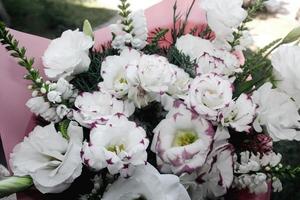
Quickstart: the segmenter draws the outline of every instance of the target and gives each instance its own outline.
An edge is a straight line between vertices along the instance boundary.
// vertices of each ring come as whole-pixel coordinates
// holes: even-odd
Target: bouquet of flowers
[[[44,80],[33,66],[35,60],[26,57],[26,49],[20,46],[2,23],[0,27],[0,41],[27,72],[24,78],[33,82],[27,88],[32,91],[32,98],[25,104],[37,117],[37,125],[24,141],[17,145],[11,154],[10,165],[14,175],[0,181],[0,195],[4,196],[33,186],[42,193],[56,193],[55,200],[64,195],[64,199],[139,200],[188,200],[217,199],[223,197],[231,190],[246,190],[255,194],[266,193],[270,185],[276,191],[282,191],[281,177],[294,177],[300,174],[300,168],[281,165],[281,154],[273,151],[272,144],[281,140],[300,140],[300,116],[298,111],[300,107],[299,65],[300,61],[300,28],[293,29],[285,38],[276,40],[265,47],[254,52],[247,49],[252,43],[251,36],[247,30],[246,23],[250,21],[258,10],[264,7],[265,0],[258,0],[245,10],[242,6],[243,0],[194,0],[185,15],[178,13],[176,2],[174,6],[173,27],[168,29],[159,27],[151,32],[147,28],[147,22],[143,10],[132,13],[126,0],[121,0],[119,4],[121,20],[111,26],[112,41],[96,49],[92,29],[88,21],[84,22],[83,30],[67,30],[58,38],[52,41],[42,57],[45,73],[48,80]],[[188,21],[191,10],[198,5],[205,11],[207,22],[206,26],[188,28]]]

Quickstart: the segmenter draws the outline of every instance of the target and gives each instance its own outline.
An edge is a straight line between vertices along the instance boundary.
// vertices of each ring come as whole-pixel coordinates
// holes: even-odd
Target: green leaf
[[[2,198],[9,195],[14,193],[21,192],[29,188],[33,185],[33,183],[32,179],[28,176],[21,177],[13,176],[11,177],[7,177],[0,180],[0,198]]]
[[[70,121],[69,119],[64,119],[66,120],[61,121],[58,126],[60,132],[65,139],[69,140],[68,129],[68,128]]]

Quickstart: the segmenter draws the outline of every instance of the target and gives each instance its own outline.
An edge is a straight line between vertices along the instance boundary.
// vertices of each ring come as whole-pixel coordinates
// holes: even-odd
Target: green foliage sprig
[[[1,44],[5,46],[5,48],[9,51],[11,56],[17,58],[18,60],[19,65],[23,67],[27,70],[27,74],[23,77],[26,78],[24,79],[31,80],[33,84],[33,89],[37,89],[44,88],[48,90],[47,84],[45,84],[41,76],[40,75],[38,70],[33,67],[34,62],[34,58],[28,58],[26,55],[26,49],[23,47],[19,47],[19,42],[14,38],[12,34],[10,34],[6,27],[4,23],[0,22],[0,40]]]
[[[131,32],[133,29],[134,28],[132,24],[132,19],[128,16],[132,13],[131,12],[129,9],[130,5],[127,1],[128,0],[120,0],[120,5],[118,5],[119,10],[120,8],[119,14],[122,18],[121,22],[125,27],[124,26],[123,31],[128,32],[126,33],[131,33]]]
[[[159,28],[158,28],[151,32],[152,37],[151,35],[149,38],[150,42],[149,43],[145,48],[144,50],[145,52],[150,54],[157,53],[162,50],[161,49],[159,45],[159,43],[162,41],[166,41],[166,35],[169,31],[169,29]]]

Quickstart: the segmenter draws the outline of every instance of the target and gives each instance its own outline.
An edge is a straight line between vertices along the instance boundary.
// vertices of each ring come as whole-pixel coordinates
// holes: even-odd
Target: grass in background
[[[64,30],[68,29],[72,29],[81,28],[84,19],[88,19],[91,23],[93,27],[95,27],[107,21],[115,15],[115,11],[110,10],[101,8],[96,8],[86,7],[79,3],[75,1],[61,0],[2,0],[5,7],[11,19],[11,23],[10,27],[17,30],[50,38],[54,38],[60,35]]]

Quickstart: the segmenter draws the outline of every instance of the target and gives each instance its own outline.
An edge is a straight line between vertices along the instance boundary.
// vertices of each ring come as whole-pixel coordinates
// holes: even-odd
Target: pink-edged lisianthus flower
[[[206,120],[187,108],[182,102],[176,109],[176,107],[169,112],[166,119],[162,120],[154,130],[154,138],[152,143],[151,150],[157,154],[157,162],[162,172],[172,172],[176,174],[180,174],[186,172],[191,173],[203,165],[210,149],[209,148],[213,140],[214,135],[214,131],[211,124]]]
[[[102,200],[123,200],[136,199],[159,200],[191,200],[185,188],[180,182],[179,178],[175,175],[171,174],[160,174],[156,168],[147,163],[147,165],[142,165],[137,167],[134,171],[133,175],[129,178],[125,178],[119,177],[119,179],[112,184],[104,194]]]
[[[188,106],[199,114],[210,120],[216,120],[219,110],[222,109],[230,104],[232,100],[232,94],[233,90],[232,85],[229,80],[224,79],[218,75],[209,73],[211,74],[205,74],[195,78],[191,83],[189,93],[185,100],[185,102]]]
[[[222,127],[218,127],[214,137],[214,142],[212,146],[211,145],[211,150],[204,165],[192,174],[188,174],[186,173],[181,176],[181,182],[187,187],[192,200],[214,199],[222,196],[228,192],[226,191],[230,188],[233,181],[233,150],[232,145],[229,144],[227,140],[228,140],[230,136],[228,130]]]
[[[126,177],[130,175],[135,166],[140,165],[144,165],[147,161],[147,154],[146,149],[149,144],[149,141],[146,137],[146,133],[144,129],[137,126],[134,122],[130,122],[123,114],[117,114],[110,118],[105,125],[97,125],[91,130],[89,143],[85,142],[83,147],[82,158],[85,164],[92,168],[96,170],[100,170],[106,167],[110,173],[113,174],[121,173],[121,175]]]
[[[126,101],[122,101],[117,99],[111,94],[106,91],[102,90],[103,91],[98,91],[91,93],[85,92],[77,96],[74,104],[77,109],[73,111],[73,118],[83,126],[90,128],[95,124],[105,124],[108,120],[113,115],[117,113],[122,113],[126,115],[126,116],[130,116],[134,111],[134,105]]]

